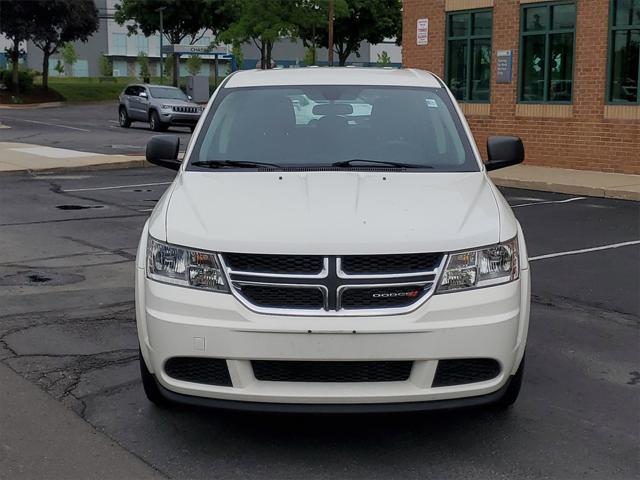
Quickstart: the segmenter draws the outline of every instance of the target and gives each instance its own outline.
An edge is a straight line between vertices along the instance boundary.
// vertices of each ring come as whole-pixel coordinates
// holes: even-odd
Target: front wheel
[[[149,123],[151,130],[158,132],[167,130],[167,126],[161,122],[160,118],[157,112],[156,111],[152,111],[150,115]]]
[[[147,399],[158,407],[166,407],[170,405],[170,403],[161,393],[153,374],[151,374],[147,367],[144,359],[140,350],[139,351],[139,364],[143,388]]]
[[[119,114],[119,125],[124,128],[129,128],[131,124],[131,121],[129,117],[125,107],[120,107]]]
[[[523,356],[516,374],[511,379],[509,385],[504,395],[496,402],[495,407],[500,410],[505,410],[515,403],[519,395],[523,381],[524,370],[525,366],[525,357]]]

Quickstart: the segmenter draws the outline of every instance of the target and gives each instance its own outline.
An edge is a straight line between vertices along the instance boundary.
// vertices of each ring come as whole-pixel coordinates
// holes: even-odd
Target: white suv
[[[522,141],[513,137],[491,137],[487,143],[489,162],[484,164],[461,111],[446,86],[435,75],[419,70],[336,68],[305,68],[234,73],[217,89],[195,131],[182,162],[178,161],[178,137],[156,136],[147,144],[147,160],[179,172],[145,224],[137,254],[136,307],[143,383],[148,398],[157,404],[178,403],[258,410],[336,412],[434,409],[492,404],[507,406],[515,402],[522,380],[530,301],[530,276],[523,233],[508,204],[486,174],[488,170],[515,164],[525,159]]]

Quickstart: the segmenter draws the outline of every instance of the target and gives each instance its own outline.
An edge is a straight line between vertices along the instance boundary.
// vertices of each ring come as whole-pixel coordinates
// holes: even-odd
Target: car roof
[[[150,84],[139,84],[135,83],[137,84],[130,84],[125,87],[125,88],[134,87],[132,86],[147,87],[158,87],[165,88],[178,89],[178,88],[171,85]]]
[[[224,85],[225,88],[269,86],[306,85],[358,85],[423,87],[442,88],[440,80],[432,73],[423,70],[383,67],[385,68],[335,67],[304,67],[302,68],[278,68],[266,70],[243,70],[235,72]]]

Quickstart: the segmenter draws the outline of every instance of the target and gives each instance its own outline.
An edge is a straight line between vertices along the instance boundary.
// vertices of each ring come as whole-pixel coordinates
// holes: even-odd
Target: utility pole
[[[163,6],[164,7],[160,7],[155,11],[158,11],[160,16],[160,84],[163,84],[164,69],[163,44],[163,34],[164,36],[163,27],[163,10],[167,7]]]
[[[328,53],[328,64],[330,67],[333,66],[333,33],[334,11],[334,4],[333,0],[329,0],[328,9],[328,47],[327,45],[328,50],[327,55]]]

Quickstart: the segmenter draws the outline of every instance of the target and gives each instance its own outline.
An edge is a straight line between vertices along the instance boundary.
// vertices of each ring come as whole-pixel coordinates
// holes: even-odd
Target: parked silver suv
[[[165,131],[170,125],[187,126],[193,131],[205,107],[195,103],[178,88],[169,86],[140,84],[126,86],[119,98],[119,123],[121,127],[127,128],[135,121],[148,122],[152,131]]]

